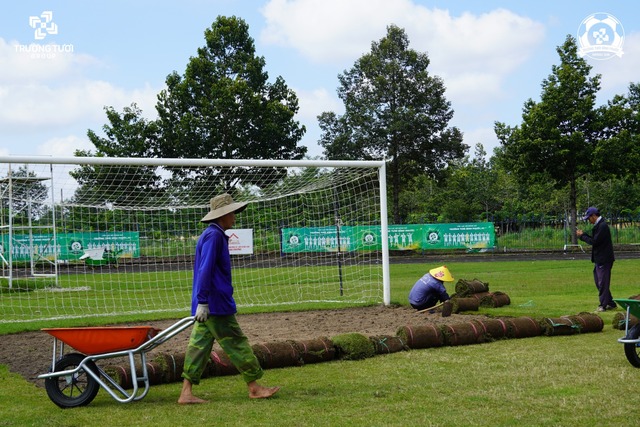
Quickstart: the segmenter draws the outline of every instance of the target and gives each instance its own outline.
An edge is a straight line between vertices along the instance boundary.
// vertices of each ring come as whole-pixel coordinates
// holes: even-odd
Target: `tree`
[[[345,115],[339,116],[332,112],[325,112],[318,117],[322,134],[319,143],[325,150],[325,157],[332,159],[389,159],[393,218],[396,223],[402,222],[404,214],[400,212],[400,194],[404,185],[416,175],[426,173],[436,179],[441,178],[442,172],[450,162],[462,158],[468,147],[462,143],[462,133],[456,128],[446,127],[453,116],[450,102],[446,101],[444,84],[439,77],[430,75],[427,69],[430,62],[426,54],[409,49],[409,41],[405,31],[394,25],[387,27],[387,35],[378,42],[372,43],[371,52],[359,58],[351,69],[338,76],[340,83],[338,95],[345,105]]]
[[[578,57],[576,40],[568,35],[563,45],[557,48],[560,59],[560,65],[553,65],[551,75],[542,82],[541,100],[537,103],[530,98],[524,105],[521,125],[512,128],[496,121],[495,132],[501,144],[500,154],[508,167],[523,181],[529,182],[549,177],[558,189],[569,184],[569,204],[571,215],[571,230],[576,226],[576,179],[593,169],[593,155],[598,135],[596,121],[595,99],[600,86],[600,74],[590,78],[591,66],[582,58]],[[577,236],[572,235],[574,244]]]
[[[606,175],[622,178],[635,177],[640,171],[640,83],[631,83],[629,87],[628,94],[624,96],[618,95],[598,110],[601,121],[600,125],[602,130],[594,154],[594,161],[599,171]]]
[[[269,84],[264,58],[256,56],[254,42],[248,32],[248,25],[240,18],[220,16],[205,33],[205,46],[198,49],[196,56],[190,59],[183,77],[174,71],[166,79],[167,88],[159,94],[156,108],[159,115],[158,124],[161,136],[155,149],[156,156],[180,158],[251,159],[302,159],[306,152],[306,147],[297,147],[298,143],[304,134],[305,128],[292,118],[299,109],[297,96],[287,86],[282,78],[278,77],[273,84]],[[227,192],[239,183],[239,177],[232,172],[224,175],[220,173],[200,177],[212,188],[219,187]],[[244,184],[268,185],[263,180],[266,175],[256,169],[253,181]],[[200,171],[173,170],[174,176],[180,177]]]
[[[2,178],[3,184],[0,193],[0,213],[3,215],[2,224],[9,224],[9,213],[13,216],[12,220],[14,225],[27,225],[31,219],[39,220],[38,219],[47,214],[48,208],[44,202],[48,194],[48,187],[42,182],[46,180],[37,176],[35,172],[29,170],[25,164],[12,171]],[[9,198],[9,182],[11,185],[11,205]]]
[[[111,166],[85,165],[71,171],[70,175],[76,179],[80,185],[74,197],[78,201],[94,204],[111,204],[117,206],[130,206],[148,202],[152,198],[161,195],[161,178],[156,172],[156,167],[121,166],[117,169]],[[75,156],[86,157],[92,156],[101,157],[152,157],[153,147],[157,145],[158,135],[158,129],[157,124],[142,117],[142,112],[135,103],[129,107],[125,107],[122,114],[115,111],[113,107],[106,107],[105,110],[110,124],[102,126],[106,137],[100,137],[93,130],[88,130],[88,137],[96,148],[95,153],[88,150],[76,150]]]

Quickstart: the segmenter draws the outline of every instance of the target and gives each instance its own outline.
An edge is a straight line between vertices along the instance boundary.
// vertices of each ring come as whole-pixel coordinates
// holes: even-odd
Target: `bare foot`
[[[249,392],[249,397],[253,399],[269,398],[275,394],[280,390],[280,387],[266,387],[258,385],[251,388]]]
[[[182,396],[182,395],[178,398],[178,403],[182,405],[193,404],[201,404],[206,403],[209,401],[201,399],[193,395]]]

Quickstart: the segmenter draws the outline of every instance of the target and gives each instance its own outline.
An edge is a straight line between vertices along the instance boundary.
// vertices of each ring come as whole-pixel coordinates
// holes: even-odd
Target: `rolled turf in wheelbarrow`
[[[400,327],[397,331],[396,335],[402,339],[410,349],[422,349],[426,348],[439,347],[443,346],[444,338],[441,329],[432,324],[425,325],[409,325]]]

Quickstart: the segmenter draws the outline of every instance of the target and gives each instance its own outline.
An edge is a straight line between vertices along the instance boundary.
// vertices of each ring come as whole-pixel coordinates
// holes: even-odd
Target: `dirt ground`
[[[440,313],[418,313],[408,306],[375,306],[370,307],[312,311],[251,314],[238,314],[238,322],[252,344],[292,340],[304,340],[322,337],[332,337],[339,334],[357,332],[366,336],[383,335],[395,335],[400,327],[408,325],[414,326],[430,323],[440,324],[461,322],[484,317],[479,315],[453,314],[449,317],[442,317]],[[52,362],[52,348],[53,338],[45,332],[37,331],[3,336],[0,348],[0,363],[8,366],[10,371],[20,374],[26,379],[42,386],[44,382],[35,377],[47,371]],[[187,329],[147,354],[149,358],[160,352],[175,354],[183,354],[186,348],[191,328]],[[142,323],[162,329],[172,325],[175,320]],[[108,359],[101,363],[111,362],[115,359]]]

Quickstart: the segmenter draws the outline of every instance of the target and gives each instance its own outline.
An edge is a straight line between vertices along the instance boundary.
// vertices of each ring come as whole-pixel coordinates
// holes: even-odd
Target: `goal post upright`
[[[382,256],[383,291],[383,297],[384,305],[390,305],[391,300],[390,283],[390,277],[388,237],[387,193],[386,188],[386,162],[382,161],[379,167],[380,199],[380,220],[381,234]]]

